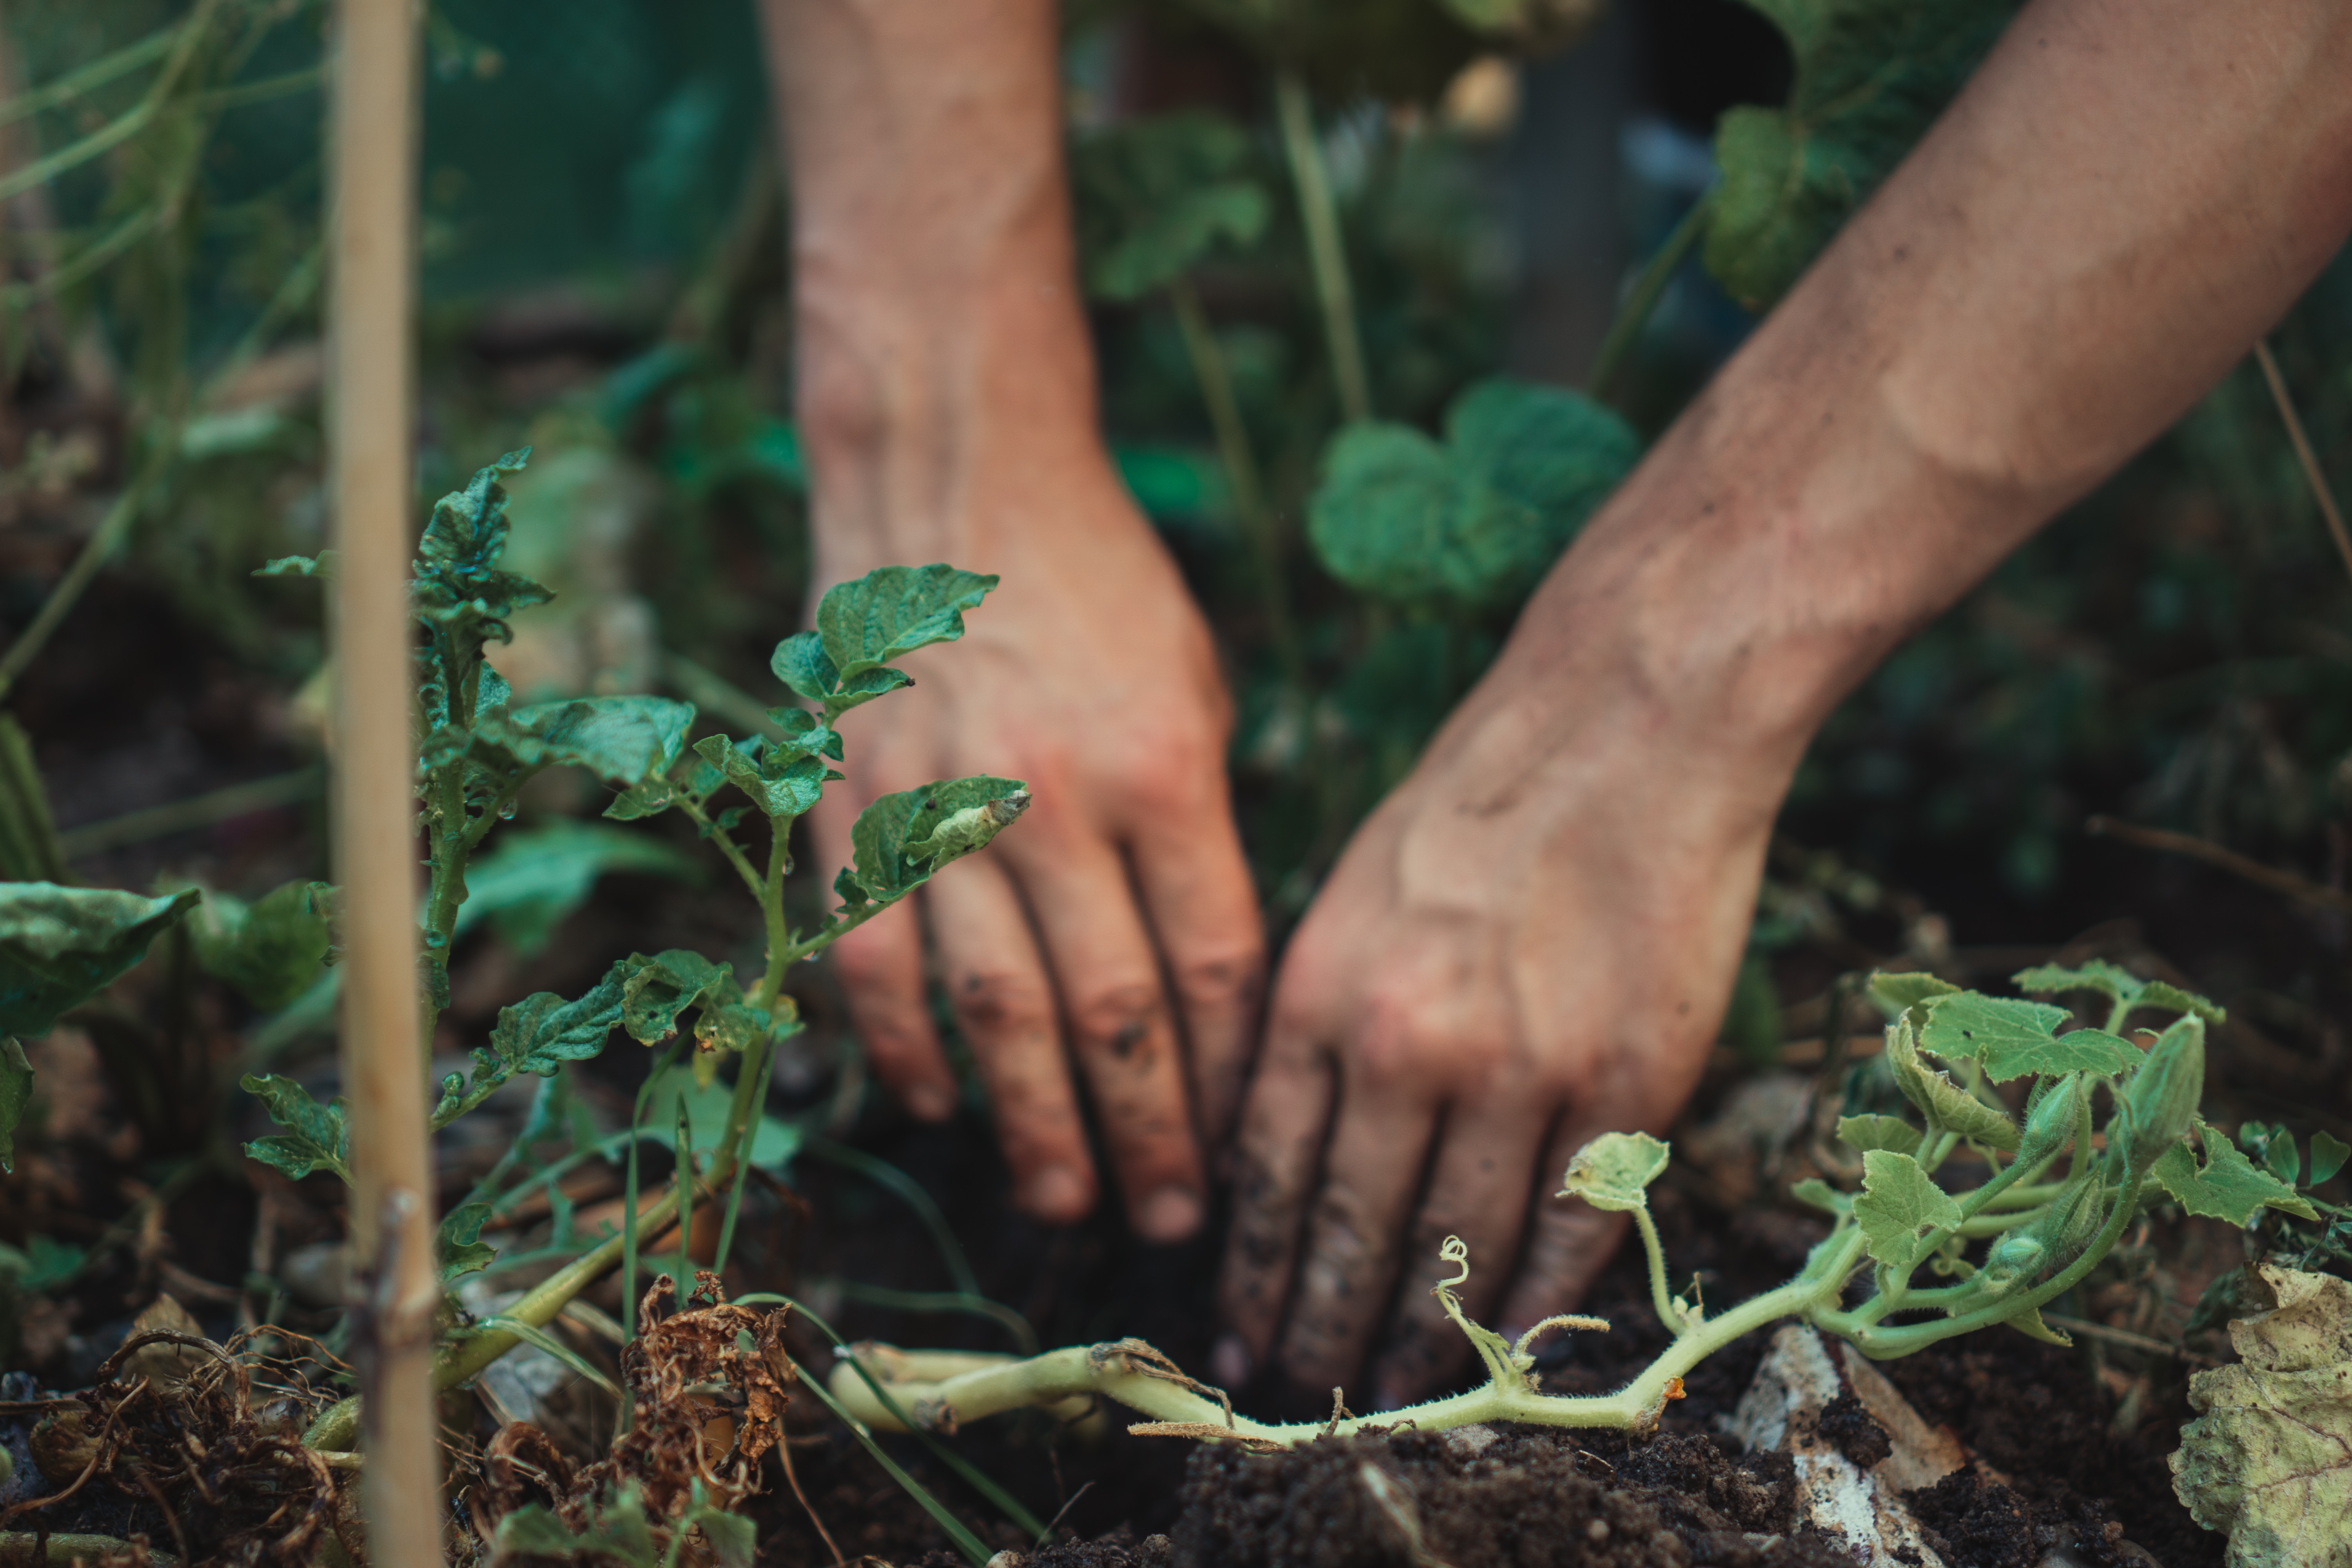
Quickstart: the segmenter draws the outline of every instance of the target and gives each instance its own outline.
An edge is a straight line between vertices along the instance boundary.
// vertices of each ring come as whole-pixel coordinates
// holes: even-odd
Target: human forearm
[[[1099,468],[1091,353],[1075,287],[1066,190],[1062,169],[1055,9],[1049,0],[971,0],[946,7],[893,0],[763,0],[794,189],[793,255],[799,420],[810,450],[820,552],[851,569],[882,560],[955,559],[979,566],[990,527],[1024,526],[1025,512],[974,501],[1018,483],[1018,470]]]
[[[2320,0],[2265,0],[2237,5],[2063,2],[2029,6],[1948,115],[1741,351],[1573,550],[1528,615],[1513,658],[1549,676],[1570,670],[1656,696],[1659,721],[1748,742],[1788,767],[1829,707],[1899,638],[1952,601],[2023,537],[2175,420],[2279,316],[2352,228],[2352,12]]]

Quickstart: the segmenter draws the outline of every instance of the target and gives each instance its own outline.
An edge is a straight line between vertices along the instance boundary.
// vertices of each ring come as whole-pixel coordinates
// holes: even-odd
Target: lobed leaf
[[[247,1075],[240,1079],[242,1089],[259,1099],[273,1121],[288,1131],[284,1134],[268,1137],[245,1144],[246,1154],[298,1181],[319,1170],[328,1170],[349,1183],[349,1130],[346,1108],[341,1100],[321,1106],[302,1085],[277,1074]]]
[[[772,657],[772,670],[799,695],[823,706],[826,725],[848,710],[912,681],[910,677],[888,666],[888,661],[928,645],[959,639],[963,634],[962,611],[976,607],[1000,579],[938,563],[918,568],[887,566],[829,589],[819,603],[814,628],[781,642]]]
[[[69,888],[47,882],[0,883],[0,1034],[28,1039],[47,1033],[58,1016],[89,998],[135,965],[144,955],[153,938],[196,905],[202,895],[193,889],[152,899],[121,890]]]
[[[2229,1334],[2242,1363],[2194,1373],[2188,1394],[2196,1416],[2183,1427],[2180,1447],[2170,1458],[2176,1494],[2201,1527],[2228,1532],[2229,1568],[2342,1568],[2352,1562],[2352,1284],[2336,1277],[2260,1266],[2257,1273],[2273,1303],[2269,1310],[2229,1323]]]
[[[1594,1207],[1612,1212],[1626,1212],[1646,1206],[1646,1186],[1666,1169],[1671,1146],[1645,1132],[1609,1132],[1587,1143],[1574,1154],[1564,1174],[1559,1196],[1580,1196]]]
[[[1869,978],[1867,988],[1872,997],[1891,1019],[1931,999],[1958,994],[1960,987],[1926,972],[1903,972],[1899,973],[1874,973]]]
[[[2191,1215],[2221,1219],[2242,1227],[2265,1205],[2308,1220],[2318,1218],[2316,1211],[2289,1185],[2256,1165],[2226,1137],[2212,1127],[2200,1123],[2197,1129],[2206,1159],[2200,1166],[2187,1145],[2176,1140],[2164,1149],[2148,1168],[2148,1177]]]
[[[216,891],[205,899],[189,925],[194,952],[200,965],[264,1011],[276,1011],[289,1005],[316,982],[331,955],[331,907],[334,888],[323,882],[299,880],[284,884],[252,903]]]
[[[2139,1064],[2140,1052],[2123,1039],[2096,1029],[2080,1029],[2061,1036],[2055,1031],[2072,1017],[2066,1009],[2049,1005],[1964,993],[1930,999],[1921,1045],[1946,1059],[1976,1059],[1990,1081],[2001,1082],[2033,1074],[2059,1075],[2078,1071],[2114,1076]]]
[[[1914,1037],[1910,1015],[1906,1013],[1888,1026],[1885,1036],[1887,1065],[1897,1087],[1932,1124],[2002,1152],[2016,1152],[2020,1144],[2019,1130],[2005,1113],[1983,1103],[1921,1058]]]
[[[2105,960],[2094,959],[2080,966],[2037,965],[2012,974],[2011,981],[2021,991],[2052,994],[2087,990],[2107,997],[2114,1004],[2137,998],[2146,984],[2140,978]]]
[[[1376,423],[1354,424],[1333,439],[1308,512],[1308,534],[1324,566],[1352,587],[1401,605],[1476,615],[1515,606],[1640,457],[1640,439],[1617,415],[1579,393],[1496,377],[1464,391],[1448,410],[1444,445],[1407,426]]]
[[[1860,1152],[1880,1150],[1914,1155],[1925,1138],[1922,1131],[1897,1117],[1881,1114],[1866,1114],[1839,1118],[1836,1131],[1840,1139]]]
[[[1853,1200],[1853,1211],[1871,1257],[1898,1273],[1913,1268],[1947,1236],[1962,1223],[1964,1216],[1957,1201],[1936,1185],[1925,1170],[1910,1155],[1887,1150],[1871,1150],[1864,1154],[1864,1192]]]

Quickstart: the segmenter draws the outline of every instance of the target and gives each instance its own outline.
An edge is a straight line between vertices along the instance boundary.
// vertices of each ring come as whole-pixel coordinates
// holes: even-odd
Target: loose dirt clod
[[[1892,1456],[1894,1445],[1885,1429],[1874,1419],[1860,1400],[1849,1390],[1822,1407],[1816,1421],[1816,1431],[1861,1469],[1867,1470]]]

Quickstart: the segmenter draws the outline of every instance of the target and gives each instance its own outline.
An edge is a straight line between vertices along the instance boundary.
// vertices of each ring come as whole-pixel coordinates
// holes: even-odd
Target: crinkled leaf
[[[1467,388],[1450,406],[1443,445],[1408,426],[1377,423],[1351,425],[1334,437],[1308,510],[1308,532],[1319,559],[1333,574],[1355,588],[1400,605],[1478,614],[1508,608],[1519,602],[1639,458],[1640,439],[1617,415],[1577,392],[1496,378]]]
[[[0,1173],[13,1172],[14,1138],[32,1094],[36,1076],[19,1041],[12,1036],[0,1036]]]
[[[331,953],[331,902],[334,889],[327,883],[299,880],[285,883],[252,904],[217,891],[205,899],[189,926],[197,960],[207,972],[234,987],[257,1007],[272,1012],[288,1006],[316,982]]]
[[[622,1022],[626,985],[635,973],[626,960],[614,964],[591,991],[571,1001],[551,992],[540,992],[501,1010],[489,1038],[489,1053],[506,1075],[520,1072],[551,1077],[567,1061],[587,1059],[600,1053],[612,1029]]]
[[[1135,300],[1182,275],[1223,243],[1246,248],[1263,234],[1272,212],[1272,195],[1255,169],[1252,141],[1242,128],[1214,112],[1192,110],[1115,124],[1081,136],[1072,147],[1071,177],[1083,277],[1091,295],[1117,300]]]
[[[1885,1058],[1895,1085],[1933,1124],[2003,1152],[2013,1152],[2019,1148],[2020,1131],[2006,1114],[1981,1102],[1942,1072],[1927,1066],[1917,1051],[1908,1012],[1887,1027]]]
[[[940,867],[977,847],[1018,815],[1027,801],[1026,786],[1022,782],[981,775],[935,784],[928,788],[882,795],[867,805],[852,826],[856,880],[869,900],[886,901],[900,898],[927,880]],[[967,811],[985,813],[992,806],[997,822],[966,847],[957,848],[954,841],[971,837],[966,826],[952,826],[945,843],[936,836]],[[963,825],[978,824],[976,817],[962,817]]]
[[[1664,1172],[1670,1157],[1670,1145],[1645,1132],[1607,1132],[1577,1150],[1565,1172],[1560,1196],[1580,1196],[1597,1208],[1612,1212],[1625,1212],[1646,1206],[1646,1186]]]
[[[629,821],[656,816],[668,809],[678,798],[679,793],[668,781],[656,779],[631,786],[620,792],[602,814],[608,820]]]
[[[2037,965],[2012,974],[2011,981],[2021,992],[2054,994],[2090,990],[2116,1003],[2138,996],[2144,984],[2140,978],[2105,960],[2093,959],[2079,966]]]
[[[478,714],[470,737],[474,752],[488,762],[534,770],[548,765],[578,765],[615,785],[633,785],[664,773],[677,761],[696,712],[692,703],[640,695],[572,699],[538,704],[519,710],[489,706]]]
[[[696,752],[719,770],[726,781],[742,792],[770,818],[797,818],[817,805],[828,772],[820,754],[770,743],[763,738],[731,742],[724,736],[709,736],[696,743]]]
[[[240,1087],[261,1100],[271,1120],[288,1131],[245,1144],[246,1154],[298,1181],[318,1170],[329,1170],[348,1182],[349,1129],[345,1104],[340,1100],[322,1106],[299,1084],[278,1074],[245,1075]]]
[[[838,686],[881,668],[894,659],[928,645],[960,639],[963,633],[962,612],[977,607],[1000,579],[939,563],[920,567],[886,566],[853,583],[835,584],[820,600],[814,625]]]
[[[2201,1167],[2186,1144],[2174,1141],[2149,1167],[2148,1176],[2190,1215],[2219,1218],[2239,1226],[2248,1224],[2258,1210],[2266,1205],[2305,1219],[2316,1219],[2316,1212],[2293,1187],[2258,1167],[2224,1135],[2208,1125],[2197,1127],[2206,1157]]]
[[[536,1503],[515,1510],[500,1521],[493,1539],[496,1563],[549,1561],[588,1568],[608,1568],[616,1560],[627,1568],[661,1568],[662,1552],[657,1549],[639,1485],[634,1479],[598,1499],[583,1528],[575,1534],[544,1506]]]
[[[627,971],[623,985],[622,1025],[633,1038],[650,1046],[675,1034],[677,1020],[687,1008],[699,1003],[720,1006],[740,1004],[742,997],[729,963],[714,963],[700,955],[686,950],[667,950],[652,957],[635,952],[615,968]]]
[[[1841,1140],[1859,1152],[1882,1150],[1915,1155],[1924,1138],[1922,1131],[1898,1117],[1881,1114],[1866,1114],[1839,1118],[1837,1133]]]
[[[1921,1043],[1927,1049],[1947,1059],[1975,1058],[1991,1081],[2000,1082],[2032,1074],[2060,1075],[2076,1070],[2114,1076],[2138,1064],[2141,1052],[2120,1038],[2092,1028],[2059,1035],[2054,1031],[2071,1018],[2066,1009],[2043,1004],[1965,993],[1931,1000]]]
[[[490,1204],[478,1201],[463,1204],[443,1217],[436,1233],[436,1251],[443,1283],[488,1267],[497,1258],[497,1249],[478,1238],[494,1212]]]
[[[530,958],[544,949],[562,922],[585,903],[601,876],[617,872],[657,876],[694,884],[703,879],[703,865],[692,856],[655,836],[559,817],[537,827],[505,832],[467,871],[467,900],[459,908],[456,930],[460,936],[486,920],[520,958]]]
[[[2313,1132],[2310,1139],[2307,1184],[2315,1186],[2327,1181],[2343,1169],[2348,1158],[2352,1158],[2352,1146],[2323,1130]]]
[[[2262,1267],[2259,1273],[2276,1304],[2269,1310],[2230,1323],[2229,1331],[2242,1363],[2197,1372],[2189,1380],[2189,1404],[2195,1412],[2170,1462],[2176,1493],[2200,1525],[2229,1533],[2229,1568],[2344,1568],[2352,1563],[2352,1284],[2337,1277]]]
[[[141,961],[156,934],[185,915],[202,897],[194,889],[152,899],[114,889],[68,888],[47,882],[0,883],[0,1034],[29,1038],[47,1033],[58,1016],[101,990]]]
[[[2143,985],[2134,1004],[2135,1007],[2160,1007],[2195,1016],[2210,1025],[2217,1026],[2227,1022],[2227,1011],[2220,1005],[2202,996],[2161,981],[2149,981]]]
[[[1871,1150],[1864,1154],[1864,1191],[1853,1202],[1853,1212],[1871,1257],[1897,1272],[1914,1268],[1935,1246],[1939,1236],[1958,1227],[1964,1219],[1958,1202],[1937,1186],[1913,1156],[1887,1150]]]
[[[1735,107],[1719,120],[1714,145],[1721,174],[1705,240],[1705,265],[1734,298],[1759,311],[1776,301],[1941,113],[2016,8],[2016,0],[1948,0],[1931,5],[1906,0],[1749,0],[1787,38],[1795,66],[1790,94],[1783,108]]]

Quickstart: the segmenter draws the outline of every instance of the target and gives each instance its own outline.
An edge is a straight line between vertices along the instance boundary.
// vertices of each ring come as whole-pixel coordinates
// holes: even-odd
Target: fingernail
[[[1080,1217],[1090,1205],[1091,1196],[1087,1180],[1077,1170],[1067,1165],[1053,1165],[1041,1170],[1030,1179],[1023,1206],[1042,1217],[1056,1223],[1068,1223]]]
[[[906,1095],[906,1103],[911,1114],[922,1121],[937,1122],[948,1120],[955,1110],[955,1093],[950,1088],[935,1083],[915,1085]]]
[[[1246,1384],[1250,1379],[1252,1359],[1246,1346],[1238,1335],[1228,1333],[1220,1337],[1213,1345],[1209,1359],[1212,1374],[1218,1384],[1229,1389]]]
[[[1150,1194],[1137,1207],[1135,1227],[1145,1239],[1155,1242],[1174,1242],[1189,1237],[1198,1228],[1203,1215],[1200,1196],[1190,1189],[1169,1185]]]

